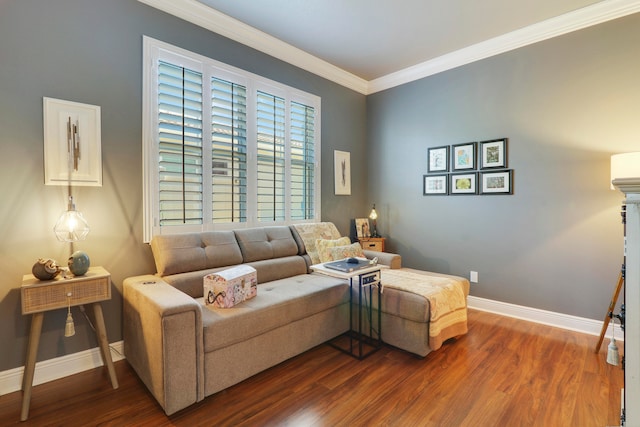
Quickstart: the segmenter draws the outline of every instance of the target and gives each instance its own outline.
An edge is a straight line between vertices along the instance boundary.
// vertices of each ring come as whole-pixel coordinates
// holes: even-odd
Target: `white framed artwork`
[[[92,105],[44,97],[43,103],[45,185],[102,186],[101,133],[101,114],[100,107]]]
[[[334,153],[334,191],[335,195],[350,195],[351,193],[350,161],[350,152],[339,151],[335,150]]]

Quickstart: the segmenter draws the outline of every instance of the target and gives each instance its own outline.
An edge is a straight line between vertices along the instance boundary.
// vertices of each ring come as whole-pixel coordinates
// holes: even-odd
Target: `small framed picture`
[[[370,230],[369,219],[367,218],[356,218],[355,220],[357,236],[359,238],[366,238],[370,237]]]
[[[501,168],[507,168],[507,138],[500,139],[480,142],[480,169]]]
[[[471,194],[477,194],[477,173],[462,173],[460,174],[451,174],[450,194],[454,195]]]
[[[443,174],[441,175],[424,175],[423,178],[424,185],[423,190],[423,195],[448,195],[448,175]]]
[[[449,168],[449,146],[442,146],[438,147],[428,148],[428,167],[427,169],[428,173],[439,172],[447,172]]]
[[[458,144],[452,146],[452,171],[463,170],[472,170],[476,169],[476,150],[477,142],[470,142],[472,143]]]
[[[485,172],[481,172],[481,194],[513,194],[513,170],[504,170],[506,171]]]

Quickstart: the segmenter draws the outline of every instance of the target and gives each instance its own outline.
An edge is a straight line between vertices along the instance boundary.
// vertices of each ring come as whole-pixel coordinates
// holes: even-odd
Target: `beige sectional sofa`
[[[126,358],[164,410],[169,415],[281,362],[342,334],[349,329],[349,285],[345,280],[311,273],[310,266],[318,258],[309,235],[330,238],[340,237],[333,223],[318,223],[301,227],[279,226],[175,235],[157,236],[151,244],[157,270],[156,274],[127,278],[123,284],[124,306],[124,348]],[[431,351],[428,344],[429,304],[424,298],[398,290],[385,288],[383,294],[382,337],[385,342],[422,356]],[[205,305],[203,298],[203,276],[242,263],[256,268],[258,283],[257,296],[231,308],[213,308]],[[368,257],[378,256],[379,262],[394,268],[401,268],[401,258],[394,254],[364,251]]]

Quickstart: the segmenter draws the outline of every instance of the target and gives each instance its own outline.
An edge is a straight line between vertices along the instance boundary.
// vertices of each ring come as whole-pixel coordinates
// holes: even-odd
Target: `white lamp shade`
[[[611,180],[626,178],[640,178],[640,152],[633,152],[629,153],[625,153],[613,155],[611,157]],[[611,189],[615,189],[612,183],[611,185]]]

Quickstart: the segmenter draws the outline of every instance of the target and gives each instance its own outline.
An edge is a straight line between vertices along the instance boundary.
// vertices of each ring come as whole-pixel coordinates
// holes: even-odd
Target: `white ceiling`
[[[144,0],[140,1],[192,22],[364,93],[369,93],[489,56],[612,19],[640,11],[640,0]]]

